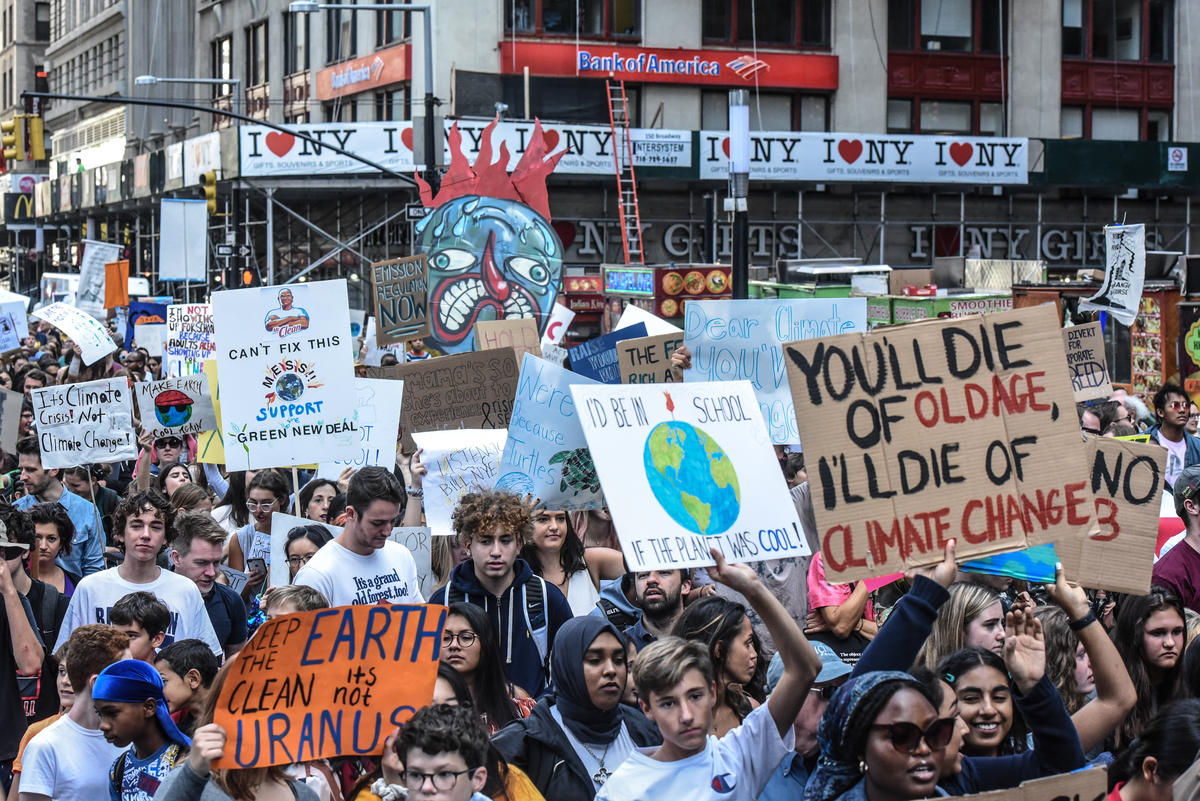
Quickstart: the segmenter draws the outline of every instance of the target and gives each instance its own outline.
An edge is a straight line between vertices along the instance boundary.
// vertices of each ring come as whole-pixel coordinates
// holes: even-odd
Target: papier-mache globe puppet
[[[427,182],[417,176],[422,203],[433,210],[417,223],[415,252],[427,255],[432,323],[428,347],[444,353],[470,352],[474,347],[474,323],[483,320],[534,318],[543,334],[561,284],[563,246],[551,225],[546,180],[566,151],[547,157],[549,149],[539,121],[511,177],[506,170],[510,156],[506,142],[499,143],[499,159],[493,164],[491,137],[496,125],[495,120],[485,128],[474,166],[461,151],[462,137],[455,122],[448,133],[451,161],[435,197]]]

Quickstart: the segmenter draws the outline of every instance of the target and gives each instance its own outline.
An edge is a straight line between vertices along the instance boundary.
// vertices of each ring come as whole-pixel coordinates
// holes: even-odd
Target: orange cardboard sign
[[[130,262],[125,259],[112,262],[106,262],[104,266],[105,272],[105,309],[129,305],[128,284]]]
[[[339,607],[283,616],[264,623],[235,658],[216,705],[214,721],[225,729],[227,739],[224,754],[212,764],[217,768],[267,767],[349,755],[379,755],[389,734],[432,700],[446,611],[445,606],[384,604]]]

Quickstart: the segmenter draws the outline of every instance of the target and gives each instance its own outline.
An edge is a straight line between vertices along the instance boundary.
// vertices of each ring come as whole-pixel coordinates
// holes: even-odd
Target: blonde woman
[[[1005,614],[999,594],[989,588],[969,583],[955,583],[949,587],[950,598],[940,609],[930,634],[918,656],[918,664],[934,669],[946,657],[964,648],[978,648],[994,652],[999,656],[1003,654],[1005,634]]]

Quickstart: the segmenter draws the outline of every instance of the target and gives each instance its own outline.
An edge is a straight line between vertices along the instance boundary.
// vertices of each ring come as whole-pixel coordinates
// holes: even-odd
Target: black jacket
[[[491,740],[508,762],[524,771],[547,801],[592,801],[595,797],[595,787],[583,764],[571,746],[565,734],[552,715],[549,702],[545,698],[536,705],[528,719],[515,720],[495,734]],[[623,720],[633,743],[638,747],[661,745],[662,738],[656,726],[639,711],[628,706],[621,705]],[[615,771],[617,765],[609,767]]]

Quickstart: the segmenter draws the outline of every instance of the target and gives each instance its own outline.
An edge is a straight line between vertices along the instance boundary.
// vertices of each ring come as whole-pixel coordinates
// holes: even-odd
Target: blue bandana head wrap
[[[171,718],[163,694],[163,681],[153,666],[139,660],[128,659],[119,661],[105,668],[98,676],[92,690],[92,698],[96,701],[108,701],[120,703],[141,703],[148,699],[154,699],[156,706],[156,716],[168,739],[184,747],[190,747],[191,740],[182,733]]]

